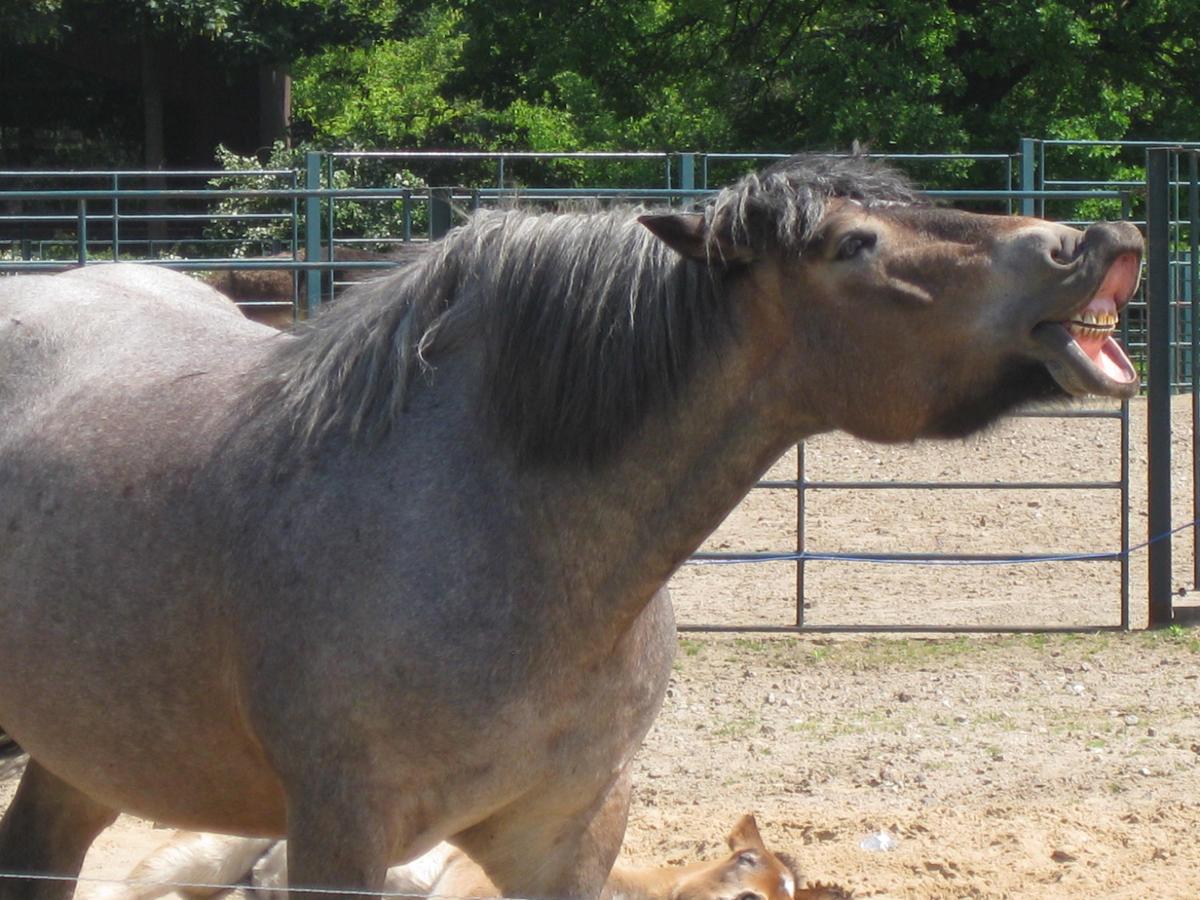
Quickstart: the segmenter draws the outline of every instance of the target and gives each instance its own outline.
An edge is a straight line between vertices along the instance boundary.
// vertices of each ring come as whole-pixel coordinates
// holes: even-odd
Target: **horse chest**
[[[675,643],[674,622],[665,590],[651,602],[625,639],[609,652],[575,668],[564,666],[557,679],[543,680],[526,701],[537,724],[524,742],[525,751],[541,759],[546,771],[566,779],[606,777],[623,766],[636,751],[660,708],[669,678]]]

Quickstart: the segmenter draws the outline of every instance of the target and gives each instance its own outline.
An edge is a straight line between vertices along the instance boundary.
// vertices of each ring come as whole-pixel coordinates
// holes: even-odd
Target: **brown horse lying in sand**
[[[653,867],[615,866],[607,879],[604,900],[836,900],[849,895],[837,888],[817,883],[803,886],[793,858],[767,849],[752,815],[743,815],[726,839],[731,852],[722,859],[679,866]],[[154,900],[173,891],[192,900],[214,896],[222,891],[217,885],[243,885],[261,900],[287,900],[286,841],[204,833],[181,832],[137,864],[125,882],[108,885],[91,895],[91,900]],[[462,851],[444,842],[409,864],[390,868],[385,882],[384,893],[449,898],[484,898],[501,896],[481,868]]]

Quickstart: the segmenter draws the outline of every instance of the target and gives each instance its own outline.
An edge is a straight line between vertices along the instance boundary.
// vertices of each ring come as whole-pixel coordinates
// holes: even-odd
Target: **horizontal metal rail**
[[[282,199],[337,198],[396,200],[413,193],[413,188],[264,188],[260,189],[238,188],[167,188],[163,189],[141,188],[88,188],[84,189],[34,189],[0,190],[0,199],[9,200],[39,199],[82,200],[122,200],[219,199],[249,199],[278,198]]]
[[[987,160],[1010,160],[1014,158],[1012,154],[998,153],[982,153],[966,152],[962,153],[944,152],[921,153],[917,152],[871,152],[861,155],[871,159],[958,161]],[[784,159],[794,155],[782,152],[707,152],[695,154],[699,158],[727,160]],[[836,153],[831,156],[851,157],[849,153]]]
[[[954,482],[932,481],[869,481],[808,480],[804,481],[776,480],[757,482],[756,487],[767,489],[844,490],[986,490],[994,489],[1005,490],[1106,490],[1122,487],[1121,481],[1065,482]]]
[[[421,196],[410,188],[384,189],[372,188],[267,188],[258,190],[234,188],[230,189],[81,189],[0,191],[0,200],[59,200],[90,201],[156,199],[261,199],[265,198],[298,199],[318,198],[325,199],[392,200]],[[523,197],[537,199],[569,199],[577,197],[705,197],[715,192],[710,189],[659,188],[500,188],[486,187],[454,193],[454,199],[468,199],[476,195],[482,199],[510,199]],[[924,192],[930,197],[948,199],[1119,199],[1127,195],[1123,191],[965,189],[961,190],[931,190]]]
[[[152,178],[162,180],[168,180],[182,178],[207,178],[278,177],[290,177],[294,175],[294,171],[290,169],[263,169],[241,170],[214,169],[196,170],[126,170],[120,169],[98,170],[35,170],[0,170],[0,178],[64,178],[75,177],[98,178]]]
[[[334,158],[415,159],[538,159],[664,159],[677,153],[670,151],[426,151],[403,150],[399,151],[331,151],[327,155]]]
[[[119,216],[120,222],[173,222],[250,221],[289,221],[293,218],[289,212],[269,213],[162,213],[156,214],[120,212]],[[81,216],[63,213],[55,215],[50,214],[30,215],[0,215],[0,222],[80,222]],[[113,213],[93,212],[86,215],[86,222],[108,223],[113,220]]]
[[[1036,139],[1038,143],[1048,146],[1098,146],[1144,148],[1200,148],[1200,142],[1192,141],[1157,140],[1117,140],[1095,139]]]
[[[796,562],[803,561],[867,563],[914,563],[937,564],[971,563],[1006,564],[1099,562],[1120,561],[1127,555],[1119,551],[1029,554],[976,554],[935,551],[923,552],[777,551],[750,551],[746,552],[724,551],[697,551],[690,559],[703,561],[772,562]]]
[[[318,260],[310,261],[283,257],[274,259],[253,258],[241,259],[216,258],[210,259],[197,258],[185,259],[136,259],[119,261],[123,265],[145,265],[185,271],[256,270],[325,271],[331,268],[346,269],[373,269],[399,267],[404,261],[383,259],[366,261]],[[78,267],[78,262],[71,260],[5,260],[0,257],[0,270],[33,269],[51,269],[64,270]],[[96,259],[89,259],[88,266],[115,265],[117,261]]]
[[[795,626],[700,624],[679,624],[676,629],[681,633],[783,634],[937,634],[1018,634],[1039,633],[1054,634],[1120,632],[1127,629],[1119,625],[1093,625],[1089,624],[1057,626],[1035,625],[1004,625],[990,626],[930,624],[863,624],[797,625]]]

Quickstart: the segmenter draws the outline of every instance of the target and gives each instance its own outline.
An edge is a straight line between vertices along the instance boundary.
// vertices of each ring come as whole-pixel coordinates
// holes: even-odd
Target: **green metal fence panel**
[[[766,161],[784,154],[630,153],[561,154],[404,152],[364,154],[310,154],[302,171],[151,173],[0,173],[0,252],[12,258],[0,261],[0,272],[57,268],[112,259],[176,257],[162,260],[166,266],[195,271],[280,270],[289,278],[289,303],[299,316],[314,313],[335,288],[331,268],[352,272],[390,263],[349,260],[351,248],[390,249],[401,243],[434,239],[450,229],[463,210],[517,202],[548,206],[635,201],[653,205],[689,204],[709,194],[712,176]],[[922,179],[937,198],[998,211],[1075,210],[1080,203],[1104,203],[1119,214],[1141,214],[1141,182],[1095,182],[1055,169],[1057,144],[1025,139],[1016,154],[887,154],[888,161],[916,172],[958,171],[974,187],[953,189]],[[1195,153],[1181,171],[1180,157],[1168,166],[1168,223],[1167,289],[1176,305],[1165,323],[1178,340],[1196,341]],[[804,528],[808,493],[850,488],[806,477],[803,452],[795,480],[764,486],[796,492],[796,615],[790,629],[820,629],[804,617],[806,555],[814,552]],[[1081,482],[1071,487],[1120,491],[1123,547],[1101,561],[1121,562],[1121,627],[1128,627],[1128,411],[1087,413],[1098,418],[1119,419],[1122,427],[1122,470],[1118,479],[1101,483]],[[457,165],[471,177],[453,188],[429,189],[430,180]],[[625,166],[639,177],[617,183],[588,175],[576,183],[561,173],[614,172]],[[1193,383],[1197,356],[1191,352],[1170,363],[1171,371]],[[557,172],[563,184],[530,184],[529,172]],[[363,170],[379,175],[376,184],[342,188]],[[364,220],[393,225],[389,233],[355,230]],[[989,484],[999,490],[1047,486],[1035,481]],[[237,187],[254,179],[276,179],[281,188]],[[1181,201],[1192,210],[1190,232],[1180,220]],[[920,487],[953,491],[962,485],[927,483]],[[1132,331],[1146,344],[1145,321]],[[858,631],[892,627],[862,622]],[[152,178],[162,178],[165,187],[147,188]],[[156,238],[150,232],[156,227],[168,233]],[[871,489],[895,489],[882,482]],[[919,629],[940,630],[934,622]],[[219,190],[207,185],[221,178]]]

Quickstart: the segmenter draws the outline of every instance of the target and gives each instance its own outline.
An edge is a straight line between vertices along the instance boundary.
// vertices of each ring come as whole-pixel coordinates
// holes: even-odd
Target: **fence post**
[[[797,496],[796,521],[796,547],[797,557],[796,564],[796,596],[795,625],[799,628],[805,627],[805,590],[806,568],[804,556],[806,549],[806,488],[805,443],[801,442],[796,446],[797,454],[796,488]]]
[[[1148,497],[1149,577],[1148,623],[1151,628],[1168,626],[1173,620],[1171,521],[1171,438],[1170,295],[1170,150],[1164,147],[1147,150],[1147,221],[1148,243],[1147,279],[1148,329]]]
[[[77,261],[80,266],[86,265],[88,256],[87,245],[88,240],[87,227],[87,200],[81,197],[78,202],[78,222],[77,226],[78,248]]]
[[[113,262],[120,262],[120,238],[119,234],[120,226],[120,204],[119,195],[120,185],[119,181],[120,177],[119,173],[114,173],[112,180],[113,193],[112,208],[112,244]]]
[[[430,240],[436,240],[444,236],[452,228],[451,188],[430,188],[429,233]]]
[[[322,259],[321,246],[321,204],[319,195],[313,193],[321,188],[320,152],[310,150],[306,155],[306,188],[309,192],[305,199],[305,257],[309,265]],[[306,316],[311,317],[318,311],[321,300],[321,271],[317,268],[307,268],[305,272],[306,284]]]
[[[680,154],[681,173],[680,174],[680,190],[686,192],[690,192],[695,190],[695,154],[690,152]],[[681,198],[685,206],[689,204],[693,198],[689,195]]]
[[[289,247],[293,263],[299,259],[299,226],[300,218],[299,214],[300,202],[297,192],[299,183],[299,172],[293,168],[290,172],[287,179],[287,186],[294,192],[291,201],[291,231]],[[301,318],[302,314],[300,306],[300,285],[303,275],[297,268],[293,268],[290,272],[292,288],[292,313],[293,323]]]
[[[1035,140],[1030,138],[1020,138],[1020,191],[1025,192],[1036,190],[1035,177],[1035,162],[1034,158],[1035,146]],[[1036,203],[1034,198],[1030,196],[1024,196],[1021,200],[1021,215],[1026,216],[1036,216]]]
[[[1192,150],[1189,154],[1188,220],[1189,224],[1188,285],[1190,294],[1192,354],[1192,376],[1191,380],[1193,437],[1192,441],[1193,471],[1193,493],[1192,520],[1200,519],[1200,443],[1194,434],[1200,422],[1200,387],[1197,383],[1200,378],[1200,326],[1200,151]],[[1193,527],[1193,588],[1200,591],[1200,527]]]

